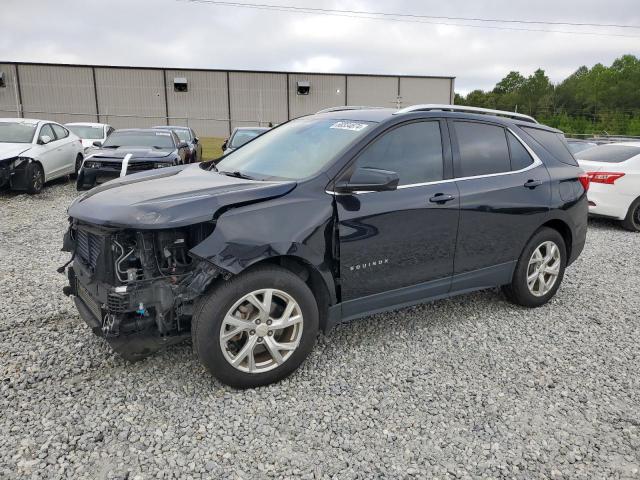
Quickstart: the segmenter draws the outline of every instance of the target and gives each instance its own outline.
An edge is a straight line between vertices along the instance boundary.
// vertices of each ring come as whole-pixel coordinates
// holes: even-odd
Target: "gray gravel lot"
[[[591,221],[585,253],[568,271],[557,297],[548,305],[534,311],[514,307],[494,290],[379,315],[340,327],[319,340],[311,357],[296,374],[279,384],[251,391],[234,391],[215,382],[196,361],[188,344],[178,345],[133,365],[120,360],[82,323],[70,301],[60,293],[66,279],[54,270],[68,258],[59,250],[66,225],[65,209],[76,194],[73,183],[56,182],[37,197],[0,191],[0,466],[0,478],[372,478],[436,477],[441,478],[640,478],[640,236],[624,231],[613,222]]]

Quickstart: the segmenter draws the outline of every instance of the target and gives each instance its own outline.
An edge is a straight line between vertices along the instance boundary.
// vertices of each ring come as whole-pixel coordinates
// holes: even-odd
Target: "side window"
[[[62,139],[68,137],[69,133],[65,128],[59,125],[55,124],[50,124],[53,129],[53,130],[56,135],[57,139]]]
[[[456,177],[467,177],[511,171],[511,165],[505,132],[502,127],[474,122],[462,122],[454,121],[460,156],[460,165],[456,172]]]
[[[508,139],[511,157],[511,170],[515,171],[523,169],[531,165],[534,161],[527,150],[522,144],[512,133],[507,131],[507,135]]]
[[[55,135],[51,127],[51,124],[46,124],[42,126],[42,127],[39,134],[39,141],[45,135],[50,137],[50,141],[55,141],[56,139]]]
[[[407,124],[394,129],[374,141],[360,156],[357,161],[357,167],[368,167],[394,171],[399,175],[399,185],[403,185],[443,180],[443,156],[441,135],[439,121],[427,121]]]

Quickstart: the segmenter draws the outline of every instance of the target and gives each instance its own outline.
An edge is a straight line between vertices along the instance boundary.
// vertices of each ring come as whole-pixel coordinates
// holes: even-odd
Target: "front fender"
[[[336,298],[336,290],[332,270],[334,260],[332,255],[333,225],[333,210],[330,198],[295,198],[287,196],[260,203],[232,209],[224,213],[217,219],[215,228],[212,234],[192,249],[191,253],[212,263],[216,266],[233,274],[238,274],[257,263],[270,258],[286,256],[295,257],[310,265],[321,275],[333,302]]]

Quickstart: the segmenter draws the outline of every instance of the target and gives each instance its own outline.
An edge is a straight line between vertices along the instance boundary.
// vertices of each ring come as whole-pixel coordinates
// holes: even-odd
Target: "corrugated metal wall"
[[[19,101],[17,88],[15,80],[15,66],[10,64],[4,64],[0,63],[0,72],[4,72],[5,87],[0,89],[0,118],[11,118],[19,116]]]
[[[400,94],[403,107],[417,104],[432,103],[437,103],[448,104],[453,102],[453,90],[452,79],[446,78],[424,78],[400,77]]]
[[[232,128],[240,126],[265,126],[270,122],[277,124],[288,121],[287,104],[287,74],[229,72],[230,83],[230,99]]]
[[[353,105],[366,105],[386,107],[405,106],[418,103],[450,103],[453,99],[453,79],[440,77],[412,77],[272,72],[194,70],[72,65],[28,64],[0,63],[0,71],[5,73],[6,87],[0,89],[0,117],[20,116],[50,119],[62,122],[99,120],[119,128],[174,124],[191,126],[202,136],[225,137],[235,126],[276,124],[332,106]],[[174,78],[185,77],[188,83],[188,92],[174,92]],[[310,82],[310,95],[297,95],[298,81]],[[17,104],[23,105],[17,115]]]
[[[44,117],[62,123],[78,121],[89,121],[93,122],[97,121],[94,94],[92,71],[90,67],[72,67],[28,65],[19,65],[18,69],[24,116],[38,118]]]
[[[345,99],[346,77],[342,75],[289,74],[289,91],[290,117],[295,118],[300,116],[314,113],[324,108],[345,105]],[[309,81],[311,88],[309,95],[297,95],[297,81]]]
[[[397,104],[398,90],[398,77],[355,76],[349,76],[347,84],[347,100],[349,105],[375,106],[380,107],[394,108]]]
[[[225,72],[213,72],[178,70],[169,70],[165,71],[166,79],[166,91],[170,125],[186,125],[195,129],[197,133],[204,132],[210,136],[222,137],[227,134],[229,113],[227,98],[227,76]],[[188,92],[175,92],[174,83],[175,78],[188,78]]]
[[[100,111],[100,121],[108,123],[117,128],[147,127],[166,124],[166,106],[164,92],[164,79],[162,70],[141,69],[105,68],[95,68],[97,94]]]

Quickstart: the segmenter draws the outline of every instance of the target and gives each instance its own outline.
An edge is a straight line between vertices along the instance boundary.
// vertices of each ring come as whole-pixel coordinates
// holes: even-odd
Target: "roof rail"
[[[362,106],[338,106],[334,107],[331,107],[323,109],[315,113],[317,114],[334,112],[341,111],[357,110],[372,109],[380,109],[385,107]]]
[[[397,111],[393,114],[401,114],[419,111],[442,111],[461,112],[492,115],[497,116],[501,116],[533,123],[538,123],[536,119],[528,115],[512,112],[475,107],[441,104],[423,104],[410,106]]]

